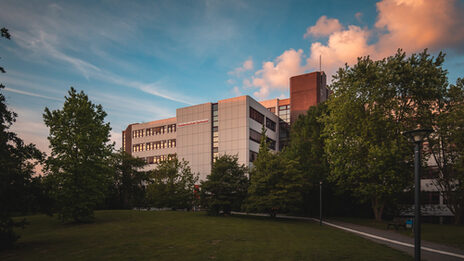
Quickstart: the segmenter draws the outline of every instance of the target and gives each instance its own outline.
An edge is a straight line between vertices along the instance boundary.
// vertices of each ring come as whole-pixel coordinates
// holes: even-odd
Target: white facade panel
[[[177,153],[178,158],[188,161],[192,171],[199,174],[201,180],[205,180],[207,175],[211,173],[212,151],[212,104],[210,103],[203,104],[177,109],[176,113],[177,125],[178,148]]]

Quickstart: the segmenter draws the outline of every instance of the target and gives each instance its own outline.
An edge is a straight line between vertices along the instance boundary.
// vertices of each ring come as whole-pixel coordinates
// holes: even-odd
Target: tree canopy
[[[31,198],[32,191],[39,180],[33,177],[35,165],[41,160],[43,156],[39,150],[32,144],[25,144],[22,139],[17,136],[17,134],[9,130],[16,120],[17,114],[9,109],[6,103],[6,99],[2,92],[5,86],[0,83],[0,249],[11,246],[19,237],[12,229],[16,226],[24,226],[26,221],[16,222],[11,218],[13,211],[21,211],[20,208],[28,205]],[[10,35],[6,28],[1,28],[1,36],[10,40]],[[4,67],[0,67],[0,72],[5,73]]]
[[[47,107],[43,115],[45,124],[50,128],[48,139],[50,141],[51,153],[46,162],[47,169],[50,173],[47,178],[53,186],[52,195],[55,199],[58,213],[63,221],[73,220],[77,222],[89,222],[93,220],[93,211],[104,199],[110,176],[109,161],[113,146],[109,141],[111,127],[105,120],[106,114],[101,105],[94,105],[83,91],[78,92],[71,86],[61,110],[50,111]]]
[[[207,176],[207,180],[201,183],[202,206],[207,207],[210,214],[218,215],[221,211],[225,214],[230,214],[231,210],[239,211],[242,203],[246,196],[249,182],[246,174],[248,171],[247,167],[238,164],[238,156],[222,155],[216,159],[212,167],[211,174]]]
[[[464,79],[458,78],[456,84],[452,84],[446,89],[442,98],[438,100],[436,105],[432,112],[433,114],[432,123],[435,133],[430,136],[428,140],[428,154],[437,165],[439,174],[435,182],[439,189],[449,209],[455,216],[455,223],[461,223],[464,212]]]
[[[312,214],[315,210],[319,211],[319,182],[326,182],[329,171],[329,167],[324,149],[325,145],[325,139],[322,134],[324,126],[320,118],[328,114],[327,103],[322,103],[318,105],[310,107],[306,114],[300,115],[296,121],[291,125],[290,140],[289,144],[282,153],[288,158],[293,159],[297,161],[296,167],[302,174],[304,179],[303,186],[303,193],[304,197],[302,209],[305,214]]]
[[[147,165],[146,161],[140,158],[135,158],[128,153],[122,150],[120,150],[112,154],[111,161],[111,184],[110,186],[107,200],[110,208],[127,209],[131,209],[136,206],[142,206],[145,199],[145,187],[149,180],[149,172],[141,170]]]
[[[161,208],[184,209],[190,209],[194,206],[196,199],[194,193],[195,185],[198,181],[199,177],[191,171],[191,169],[187,161],[177,159],[174,155],[172,158],[162,162],[158,165],[156,169],[151,172],[150,183],[147,188],[147,200],[149,205],[154,207]]]
[[[250,172],[250,185],[248,189],[248,195],[245,206],[246,211],[253,212],[252,211],[269,213],[273,217],[278,213],[283,213],[295,210],[301,205],[302,199],[302,191],[304,180],[302,173],[298,170],[296,166],[298,162],[282,155],[270,152],[266,139],[266,130],[264,125],[261,136],[261,141],[258,155]]]
[[[331,86],[334,93],[328,103],[329,114],[323,118],[325,126],[324,133],[327,137],[325,150],[327,154],[331,170],[330,179],[336,182],[343,188],[350,190],[363,201],[370,200],[376,220],[381,218],[383,209],[386,203],[412,185],[412,146],[401,133],[406,130],[416,129],[418,126],[429,127],[434,104],[442,96],[447,84],[446,71],[442,67],[445,55],[441,53],[436,57],[430,57],[427,51],[407,57],[400,49],[395,55],[382,60],[374,61],[368,56],[359,58],[357,64],[340,68],[334,76],[334,80]]]

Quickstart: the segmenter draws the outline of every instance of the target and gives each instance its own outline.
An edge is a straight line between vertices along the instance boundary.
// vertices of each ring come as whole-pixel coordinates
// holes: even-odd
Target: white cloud
[[[122,134],[121,132],[117,132],[112,130],[110,133],[110,141],[115,143],[115,149],[118,150],[121,148],[122,144]]]
[[[42,119],[42,111],[38,111],[24,108],[13,107],[10,109],[18,114],[16,121],[11,127],[11,131],[17,133],[20,138],[22,138],[25,143],[31,143],[36,144],[38,149],[48,154],[49,155],[51,151],[49,147],[49,143],[47,137],[49,133],[49,129],[44,123]]]
[[[343,27],[340,23],[338,19],[335,19],[327,18],[327,16],[323,16],[318,19],[318,20],[314,26],[308,27],[306,33],[304,34],[304,38],[311,36],[319,37],[323,36],[327,36],[335,32],[336,32],[340,31]]]
[[[242,66],[239,67],[234,69],[233,71],[228,72],[229,75],[233,75],[238,77],[239,76],[244,72],[248,71],[253,70],[254,66],[252,58],[251,57],[244,61],[242,65]]]
[[[12,92],[29,96],[41,98],[57,101],[62,101],[62,99],[60,99],[53,97],[43,95],[30,92],[14,89],[6,87],[5,86],[4,90]]]
[[[239,87],[238,86],[234,86],[232,90],[236,97],[237,96],[241,96],[242,94]]]

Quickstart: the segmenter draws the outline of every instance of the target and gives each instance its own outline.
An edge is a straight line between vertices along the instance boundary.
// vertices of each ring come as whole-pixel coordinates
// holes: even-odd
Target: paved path
[[[352,233],[356,234],[375,242],[380,243],[407,253],[413,256],[414,254],[414,239],[410,237],[392,231],[379,229],[337,221],[330,220],[328,221],[323,221],[323,224]],[[438,261],[464,260],[464,251],[444,245],[430,242],[422,240],[421,255],[423,260]],[[282,218],[312,221],[319,222],[318,219],[304,217],[300,217],[281,215],[277,215],[278,218]],[[231,214],[261,216],[269,216],[265,214],[257,214],[238,212],[233,212]]]

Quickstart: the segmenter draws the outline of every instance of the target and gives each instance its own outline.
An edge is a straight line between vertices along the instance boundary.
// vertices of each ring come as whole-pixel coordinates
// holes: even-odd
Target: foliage
[[[303,174],[296,168],[298,162],[283,155],[271,153],[266,140],[266,129],[263,127],[259,152],[257,158],[253,163],[253,167],[250,173],[250,185],[248,191],[248,197],[245,206],[246,211],[250,212],[255,211],[269,213],[273,218],[277,213],[281,213],[295,210],[301,204],[302,198],[302,191],[304,180]]]
[[[319,182],[321,181],[326,184],[329,168],[326,155],[324,151],[325,141],[323,136],[321,135],[324,127],[323,123],[318,119],[328,114],[327,104],[322,103],[310,108],[305,115],[300,115],[296,121],[292,125],[290,135],[290,143],[283,152],[289,159],[294,159],[298,162],[296,166],[303,175],[304,179],[303,186],[304,199],[302,208],[305,214],[311,214],[311,212],[319,212]]]
[[[50,131],[48,138],[52,152],[46,162],[47,170],[51,172],[47,178],[52,187],[52,195],[56,202],[57,211],[62,221],[74,220],[76,222],[89,222],[93,220],[93,210],[105,199],[105,191],[108,186],[109,178],[109,159],[114,144],[109,144],[110,125],[104,121],[106,114],[101,105],[94,105],[83,91],[79,93],[71,86],[61,110],[50,111],[47,107],[43,116],[45,124],[49,127]]]
[[[218,215],[221,211],[225,214],[230,214],[230,210],[240,210],[241,205],[246,196],[249,183],[246,175],[247,171],[246,166],[238,164],[238,156],[222,155],[215,160],[212,167],[211,174],[207,176],[207,180],[201,183],[201,188],[202,206],[207,207],[210,214]]]
[[[325,149],[331,169],[330,179],[335,182],[343,188],[351,191],[363,201],[370,200],[376,220],[380,220],[384,206],[411,185],[412,179],[412,146],[401,133],[406,130],[430,126],[431,112],[435,102],[441,96],[446,85],[446,71],[441,67],[445,56],[441,53],[435,58],[430,56],[425,49],[421,54],[414,54],[407,58],[405,53],[398,49],[396,55],[377,61],[373,61],[368,57],[358,58],[358,63],[351,67],[347,65],[336,72],[332,86],[334,94],[328,102],[330,114],[322,118],[325,125],[324,131],[327,141]]]
[[[434,127],[435,132],[429,139],[430,155],[437,164],[440,174],[437,180],[437,185],[443,196],[448,207],[455,216],[455,224],[461,223],[464,212],[464,79],[459,78],[455,85],[451,85],[446,89],[442,98],[437,102],[437,106],[433,111],[434,115],[432,124]]]
[[[196,199],[194,195],[195,184],[198,182],[198,175],[192,173],[191,168],[185,160],[179,161],[176,156],[173,158],[160,163],[155,170],[152,171],[151,176],[151,184],[148,185],[147,190],[147,200],[149,205],[159,208],[185,209],[191,209],[194,205]]]
[[[26,220],[18,221],[14,221],[11,217],[14,211],[18,211],[21,207],[28,206],[28,201],[31,197],[30,193],[34,184],[36,184],[38,178],[33,178],[34,168],[38,162],[42,159],[42,155],[33,144],[24,144],[23,140],[18,137],[16,133],[8,131],[16,119],[17,114],[9,110],[7,106],[5,96],[0,92],[0,249],[8,248],[20,237],[13,232],[13,227],[22,227],[26,224]],[[7,29],[1,28],[1,36],[10,39],[10,36]],[[4,67],[0,67],[0,71],[5,73]],[[0,90],[6,87],[0,83]]]
[[[112,173],[112,178],[110,188],[109,197],[107,200],[110,208],[127,209],[131,209],[136,206],[140,206],[143,204],[145,197],[145,187],[149,179],[148,172],[140,170],[147,165],[146,161],[140,158],[136,158],[124,151],[120,150],[112,155],[111,163]]]

